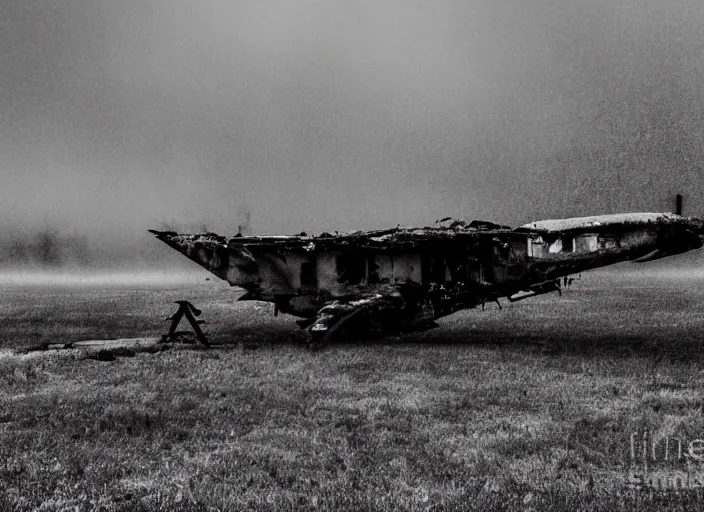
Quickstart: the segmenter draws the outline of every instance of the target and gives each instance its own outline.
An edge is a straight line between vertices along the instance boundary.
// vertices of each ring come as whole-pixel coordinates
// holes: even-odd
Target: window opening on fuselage
[[[317,288],[317,275],[316,266],[315,262],[302,262],[300,269],[300,280],[302,288]]]
[[[367,283],[371,284],[375,284],[380,282],[379,270],[379,266],[376,261],[376,258],[374,254],[367,256]]]
[[[574,240],[572,236],[564,236],[566,237],[562,237],[562,252],[573,252],[574,248],[573,243],[574,245]]]
[[[353,284],[359,284],[364,280],[366,273],[366,259],[363,253],[355,252],[344,252],[336,255],[336,269],[338,277],[337,279],[338,283]]]

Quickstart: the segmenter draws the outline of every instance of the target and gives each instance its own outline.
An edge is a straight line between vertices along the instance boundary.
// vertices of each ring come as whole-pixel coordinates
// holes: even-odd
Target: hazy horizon
[[[704,214],[704,59],[704,4],[690,0],[671,2],[648,0],[543,0],[400,2],[286,0],[274,3],[215,0],[200,5],[182,0],[67,0],[60,2],[29,0],[0,5],[0,62],[4,71],[0,76],[0,237],[20,232],[30,237],[48,227],[85,243],[104,259],[163,260],[169,251],[145,232],[168,225],[194,226],[232,235],[248,215],[253,232],[271,234],[381,228],[398,225],[426,225],[447,215],[517,225],[537,219],[626,211],[672,211],[676,192],[685,194],[685,214]]]

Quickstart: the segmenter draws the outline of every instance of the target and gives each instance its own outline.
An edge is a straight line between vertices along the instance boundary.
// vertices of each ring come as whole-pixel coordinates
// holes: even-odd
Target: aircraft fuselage
[[[398,322],[407,323],[436,318],[501,297],[512,297],[523,292],[535,294],[554,290],[555,280],[561,277],[627,260],[653,259],[702,247],[702,221],[669,214],[637,213],[554,220],[531,223],[514,229],[482,222],[466,223],[457,220],[450,226],[407,228],[337,235],[273,237],[232,237],[228,239],[214,234],[178,234],[171,232],[154,232],[157,237],[224,280],[247,291],[241,300],[261,300],[275,303],[279,311],[313,319],[327,304],[350,304],[356,300],[378,300],[385,308],[403,311]]]

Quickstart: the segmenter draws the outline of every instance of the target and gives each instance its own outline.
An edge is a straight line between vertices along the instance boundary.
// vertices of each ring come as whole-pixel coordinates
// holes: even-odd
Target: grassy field
[[[697,509],[704,496],[701,492],[656,493],[627,489],[630,435],[648,428],[656,437],[704,438],[704,277],[668,274],[658,277],[604,272],[585,275],[560,297],[551,294],[503,307],[461,312],[440,322],[440,329],[372,342],[344,342],[314,353],[301,346],[302,337],[291,317],[273,317],[273,308],[266,304],[233,302],[236,292],[219,283],[112,286],[6,285],[0,290],[0,510],[630,510]],[[221,345],[210,350],[172,350],[103,362],[87,359],[77,351],[22,354],[18,349],[41,343],[160,335],[169,327],[163,318],[174,312],[173,300],[188,299],[202,309],[208,336]]]

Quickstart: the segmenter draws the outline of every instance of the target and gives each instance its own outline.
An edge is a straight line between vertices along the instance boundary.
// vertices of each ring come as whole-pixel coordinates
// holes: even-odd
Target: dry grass
[[[315,354],[298,345],[300,335],[289,317],[274,318],[268,305],[232,303],[232,291],[217,284],[131,288],[12,287],[2,291],[0,337],[4,347],[104,337],[157,336],[168,326],[161,319],[174,311],[172,300],[187,298],[203,310],[212,340],[233,343],[207,351],[167,351],[104,362],[89,360],[69,351],[58,354],[0,352],[0,510],[364,510],[610,510],[695,508],[702,497],[695,492],[658,495],[624,489],[630,432],[644,428],[689,438],[704,437],[704,353],[701,348],[703,281],[653,280],[604,273],[586,277],[562,297],[545,296],[496,310],[462,312],[441,322],[439,330],[372,343],[344,343]]]

